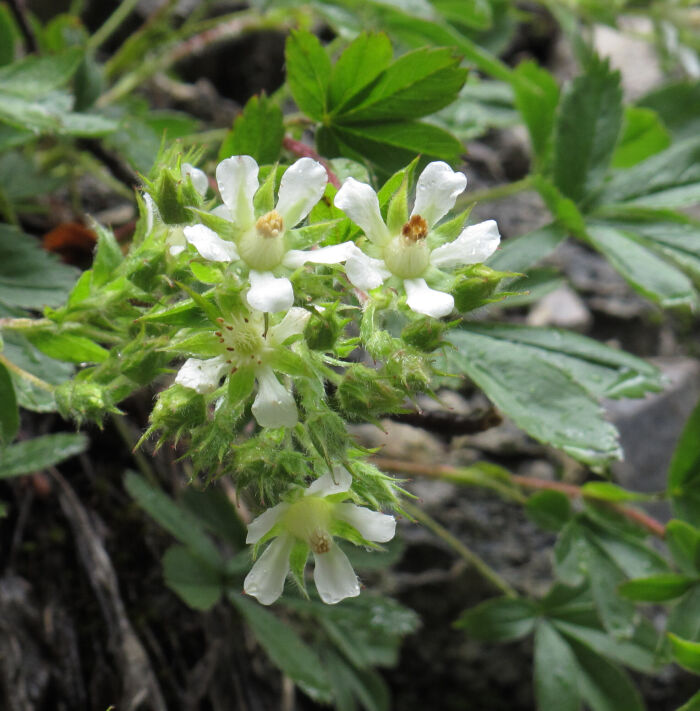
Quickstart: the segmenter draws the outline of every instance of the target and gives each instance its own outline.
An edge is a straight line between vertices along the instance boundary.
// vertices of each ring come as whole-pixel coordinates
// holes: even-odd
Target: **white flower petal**
[[[322,197],[328,180],[325,168],[319,162],[307,157],[298,160],[288,168],[282,177],[278,195],[278,201],[275,209],[282,217],[287,228],[291,228],[303,220]]]
[[[244,593],[256,597],[259,602],[264,605],[270,605],[282,594],[286,577],[289,571],[289,557],[295,541],[290,535],[282,535],[272,542],[256,562],[244,580]]]
[[[447,163],[439,161],[429,163],[421,174],[417,182],[415,204],[411,215],[421,215],[431,227],[453,208],[457,197],[466,188],[467,180],[463,173],[454,172]]]
[[[249,276],[251,286],[246,296],[248,303],[252,308],[262,312],[272,313],[290,309],[295,299],[291,282],[285,277],[277,278],[270,272],[259,272],[251,270]]]
[[[366,540],[376,542],[387,542],[394,538],[396,522],[393,516],[361,507],[351,503],[342,503],[337,505],[334,510],[334,516],[341,519],[355,528]]]
[[[256,376],[258,384],[258,392],[252,406],[252,412],[259,425],[272,428],[287,427],[293,427],[298,421],[298,415],[296,406],[293,396],[279,380],[271,368],[265,366],[257,371]]]
[[[154,219],[158,212],[157,208],[150,194],[144,192],[143,198],[146,208],[146,236],[153,230],[154,223]]]
[[[195,189],[201,196],[205,196],[208,190],[209,184],[207,175],[201,170],[188,163],[183,163],[181,166],[181,174],[184,180],[188,175]]]
[[[194,390],[200,394],[205,394],[213,391],[218,387],[221,377],[227,368],[227,364],[223,355],[206,360],[202,360],[191,358],[187,360],[181,367],[175,379],[175,383]]]
[[[337,264],[343,262],[354,253],[357,248],[353,242],[345,242],[340,244],[328,246],[310,250],[289,250],[284,257],[282,262],[285,267],[292,269],[297,268],[308,262],[319,264]]]
[[[347,492],[350,488],[352,483],[352,475],[343,467],[338,466],[334,468],[334,473],[328,472],[314,481],[306,490],[304,496],[311,496],[325,497],[335,494]]]
[[[337,545],[333,544],[327,553],[319,554],[314,554],[315,565],[314,570],[314,579],[319,595],[325,604],[335,604],[348,597],[357,597],[360,593],[360,586],[356,575],[346,555]]]
[[[449,294],[429,288],[424,278],[419,279],[408,279],[404,280],[404,286],[406,291],[407,297],[406,303],[414,312],[438,318],[444,317],[451,313],[454,307],[454,298]]]
[[[266,340],[270,345],[280,345],[290,337],[294,335],[302,334],[312,313],[301,307],[291,307],[281,322],[269,328]]]
[[[387,270],[382,260],[372,258],[368,256],[357,247],[347,259],[345,265],[345,271],[348,278],[353,285],[357,288],[366,291],[380,286],[386,278],[390,277],[391,273]]]
[[[176,256],[180,254],[184,251],[186,247],[182,245],[174,245],[169,248],[169,252],[172,256]]]
[[[246,540],[247,544],[256,543],[272,529],[282,515],[289,507],[288,503],[282,502],[264,512],[253,520],[248,526],[248,530]]]
[[[230,211],[230,218],[242,230],[248,229],[254,222],[253,198],[258,188],[258,165],[252,157],[244,155],[225,159],[218,164],[216,171],[216,177],[220,193],[223,201]]]
[[[215,216],[226,220],[230,222],[232,221],[232,217],[231,212],[228,207],[224,204],[223,204],[216,207],[209,212]]]
[[[239,256],[234,243],[221,239],[214,231],[203,225],[195,225],[191,226],[186,226],[183,230],[185,238],[189,243],[193,245],[202,257],[210,261],[225,262],[230,262],[238,259]]]
[[[361,228],[369,239],[380,246],[388,242],[391,236],[382,218],[377,195],[371,187],[352,178],[347,178],[342,185],[335,197],[334,202],[335,206],[340,209],[354,222]]]
[[[432,251],[431,256],[431,264],[438,268],[448,268],[484,262],[497,248],[500,242],[500,235],[496,222],[492,219],[465,228],[458,238]]]

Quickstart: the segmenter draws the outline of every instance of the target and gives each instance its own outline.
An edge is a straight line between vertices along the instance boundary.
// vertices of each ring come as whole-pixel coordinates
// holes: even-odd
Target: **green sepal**
[[[305,582],[305,568],[308,560],[309,548],[307,544],[302,541],[297,540],[294,545],[291,551],[289,560],[290,566],[290,571],[294,580],[303,596],[307,599],[309,598]]]
[[[387,227],[391,235],[399,234],[403,226],[408,220],[408,198],[409,176],[408,172],[406,172],[399,188],[390,200],[387,211]]]
[[[455,301],[455,307],[462,314],[491,302],[500,281],[505,278],[514,276],[513,273],[497,271],[483,264],[477,264],[468,266],[459,276],[457,282],[452,291]]]
[[[215,357],[221,355],[223,350],[222,346],[214,332],[209,330],[207,331],[184,332],[180,331],[172,340],[168,341],[162,350],[205,358]]]
[[[275,203],[274,196],[279,166],[275,166],[269,173],[260,186],[254,196],[253,200],[254,210],[256,215],[263,215],[268,213],[274,209]],[[285,227],[292,227],[290,225]]]
[[[233,222],[225,218],[207,211],[194,208],[190,208],[187,222],[191,221],[194,216],[199,220],[199,222],[213,231],[224,240],[234,242],[239,235],[239,231]]]
[[[206,296],[214,296],[213,289],[203,295],[196,292],[188,286],[180,282],[176,282],[177,285],[186,292],[205,314],[214,325],[219,325],[218,319],[221,318],[221,314],[214,304],[207,300]]]
[[[431,230],[427,238],[429,246],[433,249],[456,239],[462,232],[472,210],[475,205],[472,204],[465,210],[446,222]]]
[[[255,372],[253,368],[249,367],[244,367],[231,372],[228,377],[227,395],[230,404],[235,404],[243,401],[249,396],[253,389],[255,381]]]
[[[299,355],[288,348],[278,348],[269,356],[268,363],[273,370],[295,377],[313,377],[314,371],[310,366],[308,360]]]
[[[404,180],[412,182],[415,169],[421,157],[417,157],[407,166],[399,170],[390,177],[384,184],[377,194],[380,208],[384,208],[389,202],[396,191],[399,190]]]
[[[220,266],[213,264],[204,264],[194,261],[190,262],[190,268],[194,277],[199,281],[206,284],[211,285],[220,283],[222,281],[223,277]]]
[[[352,526],[346,522],[338,519],[333,519],[330,528],[330,532],[334,537],[338,537],[348,541],[355,545],[369,548],[382,551],[383,547],[366,539]]]

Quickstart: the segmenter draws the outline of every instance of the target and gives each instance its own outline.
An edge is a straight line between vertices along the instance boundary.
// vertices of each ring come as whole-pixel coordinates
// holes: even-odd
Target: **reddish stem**
[[[314,149],[307,145],[286,135],[283,140],[283,146],[291,152],[300,157],[308,157],[317,161],[323,165],[327,173],[329,182],[336,188],[340,188],[340,181],[330,167],[329,163],[317,153]]]
[[[581,487],[571,484],[518,475],[511,475],[511,480],[524,489],[535,490],[551,490],[560,492],[573,499],[580,498],[606,506],[645,529],[651,534],[664,540],[666,531],[664,525],[641,510],[613,502],[604,501],[586,494]],[[401,473],[437,478],[444,477],[454,478],[458,473],[460,469],[446,465],[432,466],[390,458],[376,457],[372,459],[376,465],[383,469]]]

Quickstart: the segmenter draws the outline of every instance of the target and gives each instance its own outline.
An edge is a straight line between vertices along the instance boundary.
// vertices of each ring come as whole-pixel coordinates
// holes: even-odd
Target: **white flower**
[[[335,197],[335,205],[360,227],[372,244],[369,248],[380,258],[374,258],[356,248],[346,262],[346,274],[355,287],[365,290],[376,288],[392,275],[403,280],[408,306],[415,312],[439,318],[448,315],[454,307],[454,299],[450,294],[430,288],[425,279],[431,268],[444,269],[482,262],[496,250],[500,241],[500,235],[495,221],[491,220],[466,227],[455,240],[434,249],[430,247],[431,228],[453,208],[457,197],[466,187],[466,178],[462,173],[454,172],[445,162],[432,162],[426,166],[418,179],[414,207],[409,220],[402,227],[398,234],[392,234],[382,219],[377,194],[370,186],[350,178],[345,181]]]
[[[334,541],[332,532],[334,520],[350,525],[367,541],[382,543],[392,539],[395,532],[395,517],[349,503],[340,503],[338,495],[349,491],[352,481],[350,473],[342,467],[336,467],[333,476],[329,473],[319,478],[306,489],[302,497],[291,503],[283,502],[268,510],[250,523],[246,543],[258,543],[271,533],[276,534],[276,538],[255,563],[244,581],[244,591],[265,605],[270,605],[281,595],[290,566],[289,558],[293,548],[300,543],[310,549],[315,560],[314,581],[321,599],[328,604],[335,604],[345,598],[358,596],[360,592],[359,581],[347,557]]]
[[[323,195],[327,182],[327,170],[319,163],[309,158],[301,158],[288,168],[282,177],[275,209],[255,219],[254,198],[258,188],[258,165],[251,156],[236,156],[224,160],[217,166],[216,175],[223,204],[213,213],[234,223],[237,235],[235,243],[221,239],[214,231],[202,225],[184,228],[185,237],[205,259],[224,262],[241,260],[248,266],[251,286],[246,298],[251,307],[262,312],[274,312],[289,309],[293,303],[294,296],[291,281],[285,276],[275,277],[274,271],[281,267],[294,270],[307,262],[322,264],[337,264],[343,262],[356,248],[349,242],[308,251],[289,249],[288,231],[303,221]]]
[[[175,379],[176,383],[202,394],[210,393],[218,388],[222,377],[228,372],[239,377],[245,372],[251,372],[258,385],[258,389],[251,412],[262,427],[293,427],[298,421],[297,408],[292,394],[278,379],[274,371],[275,356],[289,338],[302,333],[310,316],[309,312],[302,308],[292,307],[280,322],[269,327],[266,332],[262,314],[254,313],[244,317],[234,317],[229,323],[220,318],[221,330],[216,332],[221,346],[222,354],[205,360],[189,358],[181,367]]]

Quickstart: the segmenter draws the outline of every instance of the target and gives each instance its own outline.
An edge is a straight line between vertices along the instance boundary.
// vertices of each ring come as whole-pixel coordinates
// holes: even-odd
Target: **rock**
[[[527,318],[527,323],[532,326],[551,326],[565,328],[583,332],[587,331],[591,324],[592,320],[591,314],[583,301],[574,290],[565,285],[547,294],[532,308]]]
[[[623,94],[627,101],[634,101],[661,84],[664,78],[657,55],[652,43],[639,38],[642,34],[649,36],[655,31],[650,18],[638,16],[632,17],[622,17],[619,22],[622,32],[605,25],[598,25],[594,28],[593,44],[599,55],[610,58],[611,66],[621,72]]]
[[[619,429],[625,456],[624,460],[614,465],[613,471],[619,483],[630,489],[647,492],[661,491],[665,489],[668,469],[675,447],[687,419],[700,397],[700,363],[692,358],[677,357],[652,359],[668,379],[670,384],[661,393],[650,395],[643,399],[606,401],[605,406],[610,418]]]
[[[362,446],[370,448],[380,448],[379,456],[400,459],[416,462],[435,463],[443,462],[446,455],[446,448],[438,438],[419,428],[385,419],[381,423],[382,429],[368,424],[358,425],[350,427],[350,432]]]

